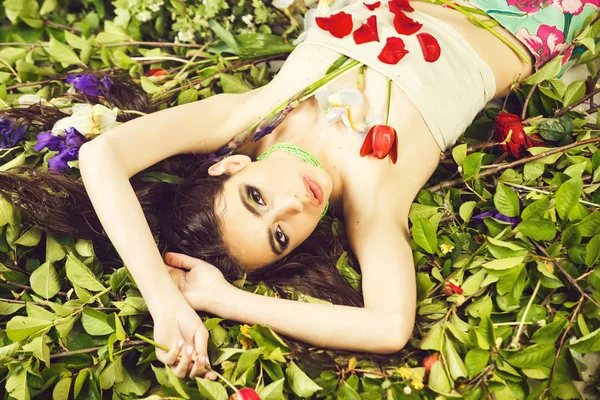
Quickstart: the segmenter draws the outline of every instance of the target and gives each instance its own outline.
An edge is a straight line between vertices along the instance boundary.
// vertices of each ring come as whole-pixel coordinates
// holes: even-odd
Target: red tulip
[[[541,137],[538,134],[529,136],[524,132],[522,123],[520,117],[517,115],[501,111],[495,118],[495,142],[505,142],[510,135],[508,142],[500,145],[501,149],[509,152],[514,158],[520,158],[526,149],[535,146],[542,146],[544,143]]]
[[[327,17],[317,17],[315,20],[316,24],[322,29],[329,32],[333,36],[337,38],[342,38],[346,36],[352,32],[353,26],[352,16],[349,14],[342,11],[338,13],[331,15]]]
[[[388,4],[388,5],[390,12],[394,13],[395,14],[401,12],[410,12],[414,11],[414,8],[410,5],[408,0],[390,0]]]
[[[375,41],[379,42],[379,38],[377,28],[377,22],[376,15],[372,15],[366,20],[364,24],[353,33],[353,37],[356,44],[360,44]]]
[[[434,353],[424,358],[423,362],[423,366],[425,369],[425,373],[428,375],[433,365],[434,364],[440,360],[439,354],[438,353]]]
[[[237,394],[230,396],[235,400],[261,400],[261,399],[254,389],[250,388],[241,388]]]
[[[162,68],[153,68],[146,72],[145,76],[149,77],[152,76],[157,76],[155,77],[167,75],[167,71]]]
[[[376,3],[368,4],[363,2],[363,5],[368,9],[371,11],[375,10],[377,8],[381,5],[381,2],[379,1],[374,2]]]
[[[376,158],[383,159],[389,154],[392,161],[395,164],[397,160],[398,154],[397,148],[398,144],[397,134],[394,128],[388,125],[375,125],[368,131],[360,151],[360,156],[363,157],[372,153]]]

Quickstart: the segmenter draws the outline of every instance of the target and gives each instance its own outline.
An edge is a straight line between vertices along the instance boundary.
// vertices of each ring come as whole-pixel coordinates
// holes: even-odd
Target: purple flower
[[[268,134],[269,134],[284,120],[287,115],[297,107],[299,103],[296,101],[289,104],[282,110],[273,116],[269,119],[261,122],[258,126],[253,134],[251,141],[255,142],[261,139]]]
[[[44,132],[38,135],[38,143],[33,147],[38,152],[45,148],[54,151],[58,151],[58,154],[48,160],[49,170],[53,172],[62,172],[68,168],[67,162],[77,160],[80,146],[88,140],[79,132],[74,128],[72,127],[64,130],[66,136],[55,136],[50,133],[52,132]]]
[[[5,118],[0,115],[0,148],[11,148],[16,146],[20,142],[24,140],[27,129],[27,126],[17,124],[14,120]]]
[[[486,217],[490,217],[506,222],[511,223],[513,229],[521,222],[520,217],[509,217],[503,214],[494,208],[493,210],[487,211],[471,217],[472,220],[478,220],[482,221]]]
[[[67,76],[66,82],[73,85],[76,90],[85,94],[89,96],[99,96],[106,92],[110,91],[112,83],[108,77],[104,77],[100,80],[92,74],[73,74]]]

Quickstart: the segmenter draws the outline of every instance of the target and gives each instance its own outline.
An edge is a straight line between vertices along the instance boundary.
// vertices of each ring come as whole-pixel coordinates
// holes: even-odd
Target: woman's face
[[[221,216],[224,239],[232,255],[238,259],[246,271],[255,270],[270,264],[288,254],[308,237],[316,226],[329,199],[332,189],[332,180],[325,170],[306,163],[296,156],[281,151],[277,151],[262,160],[253,162],[249,157],[241,155],[230,156],[210,168],[208,172],[212,175],[219,175],[226,172],[232,176],[225,184],[222,197],[216,204],[217,213]]]

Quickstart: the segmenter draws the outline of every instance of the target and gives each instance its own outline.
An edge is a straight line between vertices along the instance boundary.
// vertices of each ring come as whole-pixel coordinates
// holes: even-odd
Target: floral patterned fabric
[[[535,66],[536,70],[569,46],[578,31],[597,14],[600,7],[600,0],[469,0],[470,4],[484,11],[520,40],[531,52],[535,58]]]

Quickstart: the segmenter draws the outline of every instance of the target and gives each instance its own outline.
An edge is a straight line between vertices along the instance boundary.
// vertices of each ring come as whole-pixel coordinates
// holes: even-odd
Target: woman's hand
[[[208,359],[207,344],[209,335],[201,319],[191,306],[182,301],[167,305],[158,315],[153,315],[154,323],[154,341],[171,349],[168,352],[156,347],[157,359],[173,369],[177,377],[182,378],[200,376],[215,379],[216,375],[206,370],[206,365],[210,365]]]
[[[209,305],[211,300],[226,295],[226,291],[234,288],[224,277],[222,273],[214,266],[199,259],[178,253],[166,253],[164,260],[171,277],[187,301],[194,309],[210,312]]]

